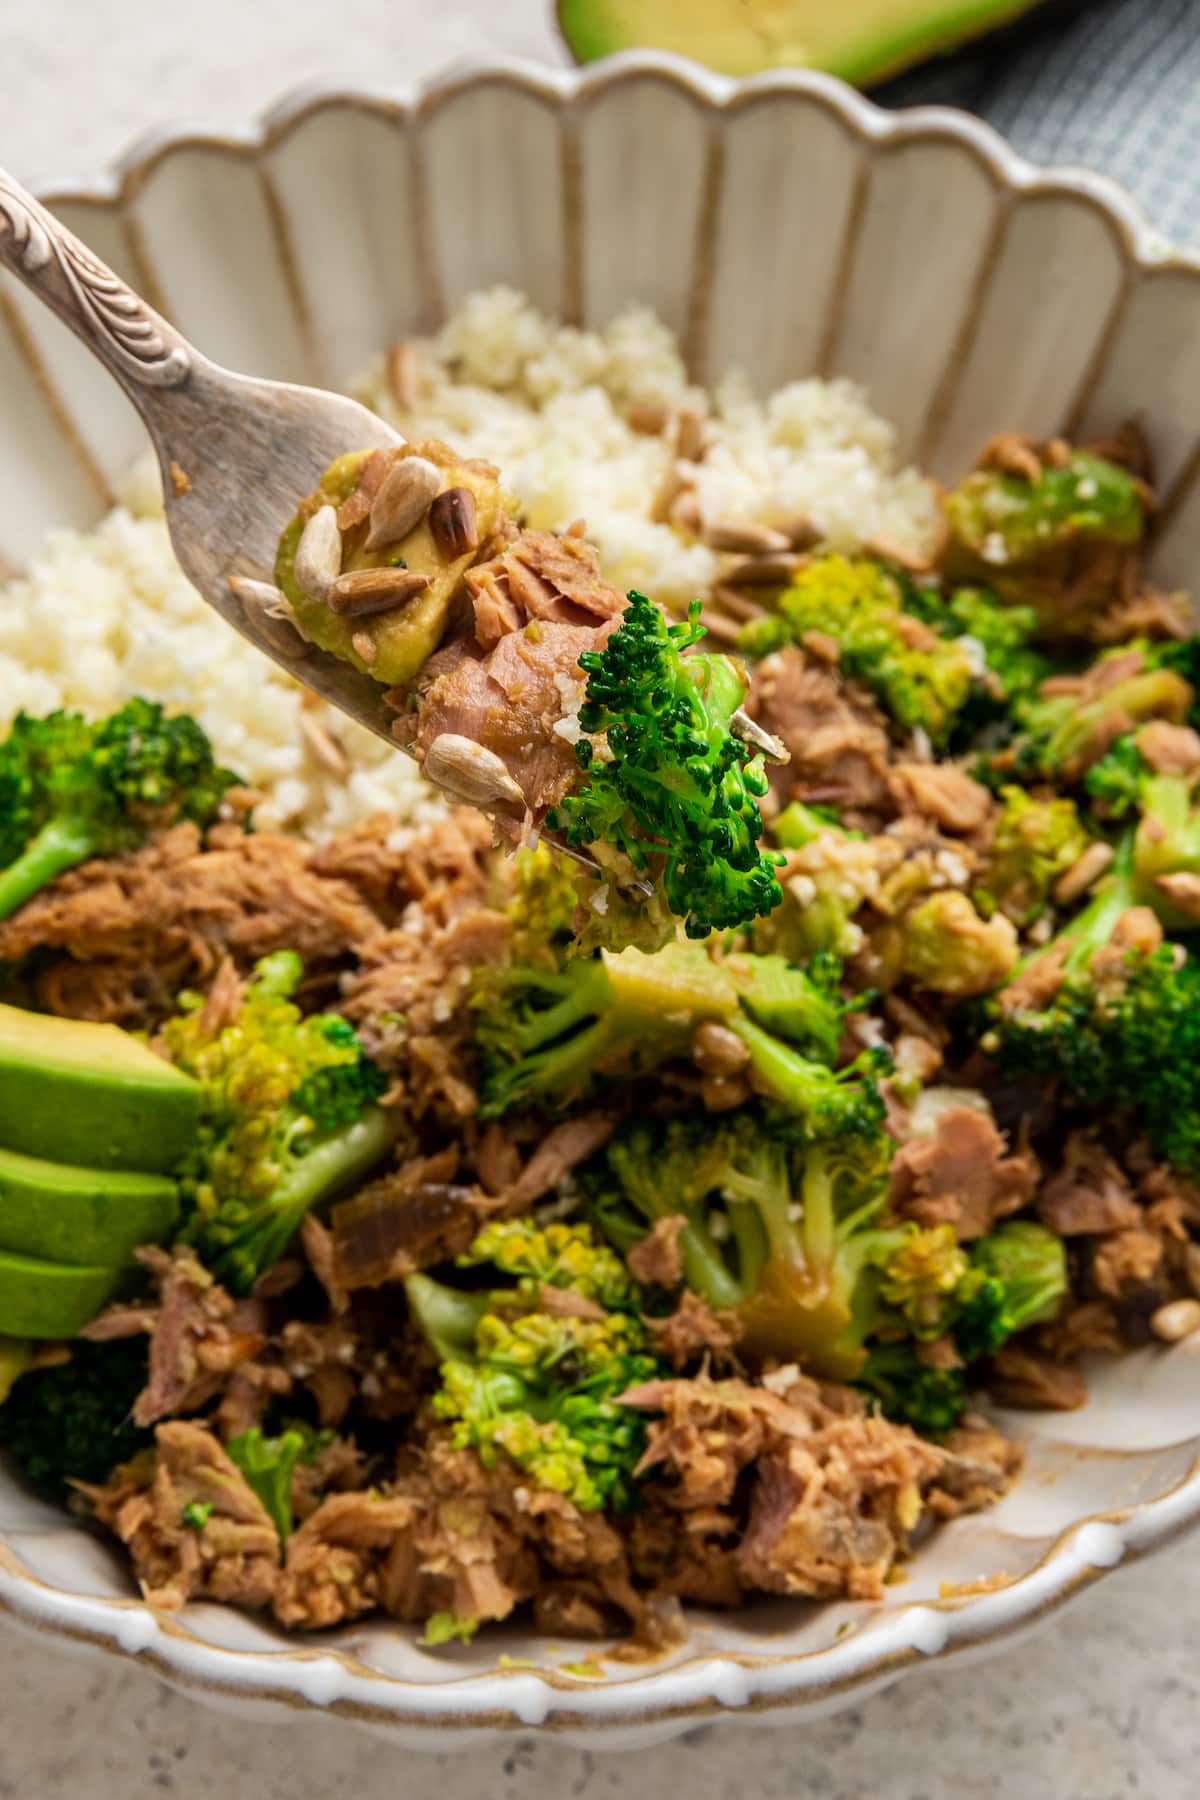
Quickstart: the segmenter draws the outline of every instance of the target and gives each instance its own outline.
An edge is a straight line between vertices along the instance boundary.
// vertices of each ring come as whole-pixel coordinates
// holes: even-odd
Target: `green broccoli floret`
[[[812,560],[797,572],[791,588],[782,595],[776,612],[743,628],[738,648],[757,658],[816,633],[837,643],[841,670],[864,681],[891,717],[908,730],[924,729],[934,744],[944,744],[971,694],[974,679],[971,655],[960,644],[937,635],[904,608],[900,583],[876,562],[831,555]]]
[[[786,851],[802,852],[815,843],[820,846],[811,857],[793,858],[782,905],[769,919],[757,922],[752,935],[755,949],[776,948],[792,961],[805,962],[824,951],[846,958],[862,949],[863,933],[853,918],[868,898],[877,894],[880,883],[878,844],[861,832],[842,826],[832,808],[793,802],[778,815],[770,828],[773,841]]]
[[[956,641],[971,662],[974,679],[972,692],[957,717],[949,747],[962,748],[977,731],[1000,720],[1052,672],[1052,662],[1033,644],[1040,624],[1035,608],[1005,603],[984,588],[958,587],[945,594],[939,583],[920,583],[902,570],[893,572],[901,590],[905,609],[944,637]]]
[[[686,1283],[714,1308],[735,1310],[743,1325],[745,1350],[752,1355],[798,1359],[828,1377],[850,1378],[862,1364],[865,1341],[887,1310],[882,1290],[888,1263],[918,1236],[915,1225],[881,1223],[887,1201],[890,1140],[864,1120],[862,1127],[819,1142],[788,1120],[745,1109],[716,1119],[632,1123],[613,1137],[602,1165],[587,1173],[594,1219],[617,1245],[627,1246],[660,1219],[682,1214],[686,1221],[679,1240]]]
[[[1081,822],[1075,802],[1068,797],[1036,798],[1020,787],[1006,786],[999,791],[1003,807],[997,820],[988,861],[973,899],[986,910],[998,910],[1020,928],[1030,926],[1044,911],[1057,878],[1071,868],[1092,841]]]
[[[622,623],[601,651],[583,653],[579,662],[589,678],[578,722],[583,732],[576,751],[587,781],[547,816],[549,828],[563,832],[569,844],[586,847],[601,843],[615,846],[636,870],[660,872],[667,903],[692,938],[741,925],[772,909],[781,900],[774,855],[758,848],[763,826],[758,800],[768,791],[762,758],[733,733],[732,722],[745,697],[745,683],[738,666],[725,655],[683,654],[704,637],[698,601],[690,609],[688,622],[669,625],[658,606],[633,592]],[[599,751],[591,739],[603,736]]]
[[[1120,736],[1138,724],[1155,718],[1183,724],[1196,700],[1192,686],[1163,655],[1162,647],[1136,642],[1106,651],[1088,668],[1089,690],[1044,688],[1020,702],[1013,712],[1020,731],[1012,743],[980,759],[973,773],[993,787],[1015,780],[1027,785],[1043,781],[1070,786],[1085,781],[1090,768],[1106,755]],[[1106,664],[1114,667],[1114,678],[1104,686]]]
[[[134,1403],[149,1377],[145,1339],[92,1343],[82,1339],[72,1344],[69,1361],[23,1373],[0,1409],[0,1441],[30,1485],[48,1498],[60,1502],[69,1498],[72,1482],[102,1483],[114,1469],[153,1442],[153,1436],[130,1423]]]
[[[968,1406],[967,1378],[962,1368],[934,1368],[922,1363],[912,1342],[899,1341],[872,1344],[854,1384],[878,1401],[880,1411],[893,1422],[909,1425],[922,1436],[937,1441],[957,1426]]]
[[[946,499],[946,514],[951,533],[945,562],[952,579],[985,580],[1004,600],[1034,604],[1046,631],[1070,636],[1078,628],[1080,612],[1107,602],[1115,591],[1119,573],[1117,553],[1141,543],[1147,518],[1140,484],[1122,467],[1083,450],[1072,450],[1059,467],[1053,457],[1038,458],[1038,473],[1032,477],[993,467],[974,470]]]
[[[1028,1327],[1054,1319],[1068,1293],[1069,1283],[1064,1242],[1057,1234],[1032,1220],[1003,1221],[970,1248],[970,1267],[959,1287],[959,1309],[953,1324],[954,1343],[967,1363],[994,1354],[1010,1336]]]
[[[1019,955],[1016,929],[1008,918],[998,913],[984,920],[968,895],[956,889],[942,889],[927,895],[896,920],[888,921],[873,934],[872,945],[882,959],[916,986],[959,999],[980,996],[998,987],[1011,973]]]
[[[553,1110],[574,1102],[602,1081],[629,1080],[688,1052],[694,1027],[707,1018],[724,1021],[744,1039],[754,1079],[790,1109],[814,1119],[877,1118],[883,1106],[871,1077],[886,1065],[886,1058],[873,1053],[836,1073],[814,1057],[835,1055],[845,1014],[862,1001],[843,1001],[836,987],[840,966],[830,959],[816,963],[816,977],[773,957],[738,955],[716,963],[701,946],[676,943],[650,956],[632,948],[591,959],[576,958],[560,971],[513,965],[479,971],[471,999],[477,1013],[476,1037],[485,1057],[480,1117],[497,1117],[518,1105]],[[754,1022],[756,1011],[773,1029]]]
[[[260,1427],[253,1427],[230,1439],[226,1446],[227,1452],[265,1508],[277,1528],[281,1553],[293,1528],[292,1480],[297,1464],[312,1461],[332,1440],[332,1431],[318,1431],[303,1423],[292,1423],[277,1437],[265,1437]]]
[[[562,1494],[582,1510],[628,1511],[635,1502],[634,1474],[646,1443],[641,1417],[618,1402],[625,1390],[662,1373],[640,1316],[640,1294],[617,1257],[584,1225],[540,1225],[526,1218],[485,1227],[458,1265],[473,1270],[490,1266],[500,1275],[518,1278],[485,1291],[462,1291],[422,1273],[405,1279],[411,1313],[440,1360],[440,1385],[431,1401],[436,1416],[451,1423],[454,1447],[474,1449],[487,1468],[506,1456],[538,1486]],[[582,1316],[545,1309],[540,1295],[544,1286],[572,1291],[593,1304]]]
[[[1083,784],[1088,799],[1097,813],[1106,823],[1123,821],[1141,806],[1143,789],[1150,771],[1137,747],[1135,732],[1127,732],[1116,739],[1107,753],[1088,769]]]
[[[1060,1081],[1068,1093],[1089,1107],[1127,1108],[1138,1118],[1159,1157],[1184,1170],[1200,1170],[1200,965],[1190,958],[1179,961],[1177,947],[1167,944],[1155,950],[1130,950],[1122,957],[1107,955],[1097,971],[1095,955],[1108,947],[1117,921],[1139,900],[1134,861],[1134,834],[1126,833],[1105,884],[1050,945],[1024,960],[1011,996],[1003,990],[989,1008],[990,1023],[981,1047],[998,1058],[1002,1071]],[[1052,959],[1062,979],[1049,999],[1023,999],[1019,977],[1042,959]]]
[[[181,1185],[186,1209],[184,1234],[219,1278],[236,1292],[246,1292],[261,1272],[279,1259],[307,1211],[371,1171],[391,1147],[392,1129],[386,1113],[374,1103],[386,1087],[386,1077],[367,1057],[349,1024],[324,1013],[305,1017],[291,999],[303,972],[299,956],[287,950],[261,960],[234,1021],[213,1031],[205,1027],[203,999],[197,995],[181,995],[181,1011],[162,1031],[173,1060],[203,1084],[201,1130]]]
[[[216,817],[224,794],[239,778],[216,765],[208,739],[194,720],[185,715],[167,717],[159,705],[136,697],[107,719],[91,724],[78,714],[59,711],[39,720],[19,713],[0,752],[0,919],[8,916],[61,873],[92,857],[136,849],[157,821],[184,816],[205,827]]]

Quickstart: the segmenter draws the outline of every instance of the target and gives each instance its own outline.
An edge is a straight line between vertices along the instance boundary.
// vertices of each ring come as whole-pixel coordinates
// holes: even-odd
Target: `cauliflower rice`
[[[418,345],[422,378],[413,404],[402,412],[387,383],[383,358],[361,386],[360,395],[409,436],[444,436],[465,453],[495,462],[536,528],[559,529],[582,516],[608,579],[621,590],[635,587],[676,610],[709,588],[719,570],[717,553],[650,515],[676,454],[667,437],[633,429],[630,408],[690,409],[708,416],[708,447],[695,472],[695,495],[704,517],[768,525],[807,515],[829,548],[851,553],[877,537],[921,550],[935,531],[937,503],[919,471],[896,468],[894,433],[849,381],[797,380],[760,402],[735,374],[708,395],[690,385],[673,333],[644,308],[630,308],[600,333],[557,326],[511,289],[471,295],[436,338]],[[21,709],[39,714],[63,706],[103,715],[137,692],[196,715],[220,757],[264,795],[255,817],[263,828],[291,828],[316,839],[384,810],[408,825],[428,822],[443,805],[409,760],[323,705],[222,623],[191,588],[171,553],[154,470],[138,468],[118,505],[92,532],[55,532],[28,574],[0,590],[0,732]],[[350,772],[338,777],[315,756],[300,726],[306,710],[342,744]]]

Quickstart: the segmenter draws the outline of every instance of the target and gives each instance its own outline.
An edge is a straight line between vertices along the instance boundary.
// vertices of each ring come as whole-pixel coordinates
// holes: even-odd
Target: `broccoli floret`
[[[895,921],[888,921],[871,940],[877,952],[896,973],[922,988],[960,999],[982,995],[998,987],[1011,973],[1019,955],[1016,929],[1010,920],[999,912],[985,921],[965,892],[946,888],[928,895]]]
[[[960,1307],[953,1325],[954,1344],[967,1363],[992,1355],[1014,1333],[1054,1318],[1067,1294],[1069,1285],[1065,1247],[1058,1235],[1032,1220],[1003,1221],[971,1248],[969,1270],[960,1285]]]
[[[745,696],[745,683],[737,665],[724,655],[683,654],[703,638],[698,601],[690,609],[688,622],[668,625],[660,609],[642,595],[631,592],[623,621],[602,650],[584,653],[579,661],[588,678],[576,754],[587,781],[547,816],[549,827],[563,832],[569,844],[587,847],[600,843],[616,846],[636,871],[660,873],[667,902],[691,938],[744,924],[775,907],[781,899],[774,854],[759,849],[763,826],[758,800],[768,791],[762,756],[751,752],[731,727]],[[600,750],[591,740],[602,734]]]
[[[990,1022],[981,1047],[996,1056],[1004,1072],[1060,1081],[1068,1093],[1089,1107],[1128,1108],[1140,1121],[1159,1157],[1184,1170],[1200,1170],[1200,966],[1190,958],[1179,962],[1175,945],[1106,956],[1097,969],[1096,954],[1108,947],[1117,921],[1138,902],[1134,863],[1134,835],[1126,833],[1104,885],[1049,946],[1024,960],[1017,977],[1045,958],[1062,978],[1048,999],[1025,999],[1019,983],[1010,996],[1003,989],[989,1009]]]
[[[265,1508],[277,1528],[281,1553],[293,1528],[292,1480],[297,1464],[312,1461],[332,1440],[332,1431],[317,1431],[304,1423],[292,1423],[278,1437],[265,1437],[260,1427],[253,1427],[230,1439],[226,1446],[227,1452]]]
[[[408,1277],[405,1285],[411,1313],[440,1360],[440,1384],[431,1403],[436,1416],[451,1423],[454,1447],[474,1449],[487,1468],[505,1455],[537,1486],[563,1494],[582,1510],[629,1510],[636,1498],[634,1475],[646,1442],[640,1416],[619,1404],[622,1393],[661,1372],[640,1316],[640,1293],[613,1252],[584,1225],[541,1225],[527,1219],[486,1227],[458,1263],[468,1269],[488,1268],[517,1279],[484,1291],[462,1291],[423,1273]],[[543,1308],[543,1286],[572,1290],[603,1310],[601,1316],[565,1314]]]
[[[1124,468],[1083,450],[1073,450],[1062,462],[1033,453],[1030,475],[992,467],[975,470],[947,497],[946,513],[951,535],[945,563],[952,579],[985,580],[1005,600],[1036,606],[1045,631],[1071,636],[1088,609],[1104,604],[1114,594],[1120,571],[1119,552],[1136,546],[1145,534],[1146,514],[1140,485]]]
[[[130,1423],[133,1404],[149,1378],[145,1339],[94,1343],[82,1340],[72,1344],[70,1359],[64,1363],[28,1371],[18,1379],[0,1410],[0,1441],[32,1487],[50,1499],[60,1502],[69,1498],[72,1482],[102,1483],[113,1470],[153,1442],[152,1435]]]
[[[752,937],[756,949],[776,948],[793,961],[804,962],[825,951],[846,958],[862,949],[863,933],[853,918],[867,899],[878,892],[880,879],[877,845],[862,832],[842,826],[832,808],[793,802],[777,816],[771,827],[772,838],[783,850],[799,854],[788,858],[783,905],[768,919],[757,922]],[[804,854],[811,844],[819,846],[811,856]]]
[[[1003,603],[991,592],[977,587],[958,587],[944,594],[939,584],[920,584],[903,571],[894,571],[907,610],[945,638],[955,640],[971,662],[974,679],[971,695],[959,713],[948,746],[962,749],[976,732],[1002,718],[1052,672],[1052,663],[1033,643],[1040,625],[1034,608]]]
[[[1020,702],[1013,712],[1020,729],[1012,744],[981,758],[973,773],[993,787],[1015,780],[1028,785],[1042,781],[1071,786],[1086,780],[1089,769],[1110,751],[1116,739],[1137,724],[1154,718],[1182,724],[1188,717],[1196,696],[1191,685],[1164,657],[1159,647],[1134,642],[1105,652],[1088,670],[1089,688],[1060,690],[1055,683]],[[1105,666],[1112,664],[1114,678],[1105,686]]]
[[[521,965],[479,970],[471,998],[477,1014],[476,1037],[485,1058],[480,1117],[496,1117],[519,1105],[553,1110],[573,1102],[600,1082],[633,1078],[688,1052],[694,1027],[705,1019],[723,1020],[744,1038],[755,1078],[793,1110],[839,1118],[861,1112],[874,1116],[881,1103],[869,1077],[880,1064],[873,1057],[837,1074],[812,1057],[834,1059],[845,1014],[862,1001],[843,1001],[836,987],[841,966],[828,958],[815,963],[816,976],[786,965],[782,958],[738,955],[716,963],[701,946],[676,943],[651,956],[632,948],[591,959],[574,958],[562,971]],[[773,1029],[755,1023],[755,1010]],[[777,1032],[804,1046],[805,1054]]]
[[[974,677],[971,656],[962,645],[937,635],[905,608],[898,580],[877,563],[831,555],[814,559],[796,573],[792,587],[782,595],[776,612],[743,628],[738,648],[757,658],[815,632],[837,643],[841,670],[866,682],[889,715],[908,730],[923,729],[935,745],[946,742],[957,716],[970,698]]]
[[[913,1344],[904,1341],[872,1344],[855,1384],[877,1400],[884,1415],[895,1422],[909,1425],[923,1437],[938,1440],[957,1426],[968,1406],[967,1380],[961,1368],[932,1368],[921,1362]]]
[[[1020,787],[1006,786],[999,791],[1003,807],[997,820],[988,861],[981,878],[981,886],[974,896],[976,904],[990,911],[997,909],[1021,929],[1030,926],[1044,911],[1054,884],[1080,857],[1091,841],[1080,819],[1075,802],[1068,797],[1036,798]]]
[[[182,816],[206,827],[217,815],[224,794],[239,778],[216,765],[208,739],[194,720],[184,714],[168,718],[159,705],[136,697],[107,719],[92,724],[76,713],[57,712],[39,720],[19,713],[0,752],[0,919],[8,916],[60,874],[93,856],[115,854],[137,847],[157,821]]]
[[[1089,801],[1099,816],[1106,822],[1121,822],[1141,806],[1143,788],[1150,771],[1138,749],[1135,732],[1127,732],[1116,739],[1109,751],[1088,769],[1083,785]]]
[[[639,1218],[641,1235],[659,1219],[680,1214],[687,1220],[679,1239],[686,1283],[715,1308],[737,1311],[748,1354],[801,1360],[821,1374],[847,1379],[861,1367],[866,1337],[875,1329],[885,1308],[883,1284],[889,1261],[918,1235],[915,1225],[880,1223],[887,1201],[890,1140],[875,1127],[816,1142],[793,1122],[746,1109],[714,1121],[674,1120],[660,1126],[641,1121],[622,1129],[609,1144],[603,1166],[588,1173],[595,1220],[617,1242],[630,1242]]]
[[[234,1021],[215,1030],[206,1028],[201,996],[181,995],[181,1011],[162,1031],[173,1060],[203,1084],[201,1125],[197,1146],[184,1173],[185,1237],[224,1283],[237,1292],[247,1291],[261,1271],[279,1259],[308,1209],[365,1175],[386,1155],[393,1135],[388,1116],[374,1103],[386,1087],[386,1077],[366,1056],[350,1025],[333,1015],[304,1016],[291,998],[303,973],[300,957],[287,950],[261,960]]]

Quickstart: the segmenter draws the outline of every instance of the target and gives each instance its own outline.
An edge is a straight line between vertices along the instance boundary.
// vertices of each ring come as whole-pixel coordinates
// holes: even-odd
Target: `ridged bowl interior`
[[[796,73],[731,83],[671,57],[643,54],[567,75],[507,62],[453,74],[409,96],[319,91],[294,97],[239,139],[183,135],[138,148],[108,183],[44,196],[66,222],[211,355],[243,371],[342,386],[388,341],[433,328],[469,291],[506,281],[570,323],[600,324],[633,300],[649,304],[681,335],[694,377],[708,382],[736,365],[763,391],[805,374],[853,376],[900,431],[900,453],[953,478],[994,430],[1100,435],[1135,417],[1148,429],[1163,498],[1153,566],[1163,586],[1189,585],[1200,545],[1200,267],[1154,241],[1132,202],[1102,178],[1035,171],[969,116],[933,108],[887,116],[831,79]],[[843,1704],[929,1656],[968,1653],[1011,1638],[1116,1563],[1152,1549],[1200,1516],[1200,1398],[1195,1350],[1186,1345],[1097,1368],[1083,1412],[1008,1419],[1030,1448],[1027,1472],[998,1509],[940,1530],[880,1607],[773,1603],[733,1617],[697,1614],[690,1643],[661,1664],[610,1664],[602,1682],[567,1672],[581,1651],[508,1632],[433,1655],[389,1622],[299,1641],[231,1611],[203,1604],[170,1618],[151,1615],[108,1545],[29,1499],[0,1471],[0,1604],[25,1625],[153,1661],[167,1679],[235,1704],[324,1707],[432,1749],[538,1726],[590,1746],[664,1739],[725,1708],[782,1717]],[[7,278],[0,286],[0,567],[17,572],[53,527],[93,523],[143,442],[136,417],[84,350]],[[945,1584],[980,1583],[980,1592],[944,1596]]]

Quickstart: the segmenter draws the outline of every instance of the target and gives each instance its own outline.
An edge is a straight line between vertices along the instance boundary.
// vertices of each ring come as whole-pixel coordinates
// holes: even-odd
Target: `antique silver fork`
[[[203,598],[224,620],[299,681],[396,748],[391,728],[396,714],[383,702],[381,687],[351,665],[307,643],[275,607],[274,566],[279,533],[330,462],[349,449],[392,448],[405,442],[385,421],[349,398],[323,390],[243,376],[210,361],[72,234],[29,192],[0,169],[0,265],[9,269],[78,336],[129,396],[147,429],[160,465],[168,529],[178,563]],[[739,710],[733,728],[756,750],[786,761],[782,747]],[[598,866],[588,854],[545,833],[558,849],[587,867]]]

